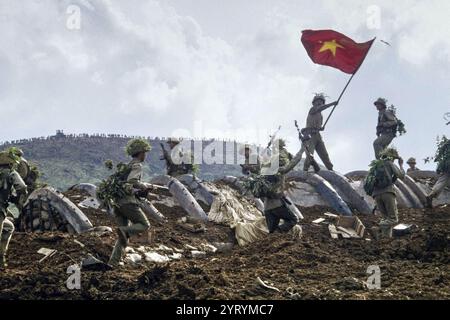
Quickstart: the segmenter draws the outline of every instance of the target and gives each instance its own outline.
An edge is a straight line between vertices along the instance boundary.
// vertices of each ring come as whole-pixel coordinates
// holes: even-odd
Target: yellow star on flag
[[[337,48],[344,48],[343,46],[336,42],[336,40],[331,40],[333,41],[327,41],[323,42],[323,44],[319,51],[319,52],[323,52],[327,50],[329,50],[332,52],[333,56],[336,56],[336,52]]]

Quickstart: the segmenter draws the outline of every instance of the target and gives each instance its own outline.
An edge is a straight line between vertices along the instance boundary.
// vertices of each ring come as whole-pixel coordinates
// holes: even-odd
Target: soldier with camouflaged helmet
[[[0,238],[0,269],[7,269],[6,256],[10,240],[14,231],[14,223],[8,219],[9,212],[8,209],[9,201],[14,190],[19,197],[26,197],[27,193],[27,187],[26,185],[18,173],[13,169],[18,163],[19,159],[12,154],[4,151],[0,153]]]
[[[110,266],[117,266],[123,256],[125,247],[127,246],[130,237],[145,232],[150,228],[150,224],[145,214],[140,207],[136,194],[138,192],[147,192],[153,188],[152,185],[142,182],[142,163],[145,161],[146,153],[152,149],[147,141],[140,139],[135,139],[129,141],[126,147],[126,153],[133,158],[126,166],[125,170],[127,174],[123,188],[123,195],[120,199],[115,199],[114,212],[119,226],[117,230],[118,237],[109,261]]]
[[[378,117],[378,121],[376,129],[376,133],[377,137],[373,144],[376,159],[379,159],[382,151],[387,148],[392,141],[396,137],[398,122],[398,120],[395,115],[392,111],[387,109],[387,100],[383,98],[378,98],[374,103],[379,113]]]
[[[240,154],[244,156],[244,163],[240,164],[242,173],[243,175],[247,176],[251,174],[260,174],[261,169],[260,160],[258,156],[259,155],[252,154],[251,146],[247,144],[240,150]],[[255,157],[255,161],[251,161],[254,159]],[[254,162],[256,163],[251,163]]]
[[[27,186],[28,194],[31,194],[38,186],[37,180],[38,180],[40,174],[38,170],[35,166],[30,165],[28,161],[24,158],[24,154],[23,150],[17,147],[12,147],[7,150],[11,154],[18,159],[18,163],[16,166],[16,170],[19,174]],[[20,210],[23,204],[18,201],[20,199],[12,197],[11,202],[15,204]]]
[[[438,175],[438,179],[433,187],[431,192],[427,196],[427,202],[426,207],[430,208],[434,207],[433,206],[432,202],[434,198],[438,197],[441,192],[448,186],[450,186],[450,140],[443,136],[441,140],[438,142],[438,146],[434,160],[437,164],[437,168],[436,171]]]
[[[174,177],[177,177],[186,174],[196,174],[196,167],[193,163],[193,158],[190,152],[179,151],[175,150],[181,142],[179,139],[173,138],[169,138],[167,142],[170,148],[170,151],[166,150],[163,144],[160,144],[163,152],[163,156],[160,160],[165,160],[166,164],[167,175]],[[181,161],[187,157],[190,157],[190,164],[183,161]],[[173,157],[176,156],[176,159]],[[177,154],[173,153],[177,152]]]
[[[416,167],[416,159],[412,157],[408,159],[406,163],[410,166],[409,167],[407,170],[407,174],[417,171],[420,171],[420,169]]]
[[[386,238],[392,238],[392,229],[398,222],[398,211],[395,191],[394,190],[394,184],[397,179],[403,179],[405,174],[403,167],[403,160],[399,155],[396,149],[392,148],[386,148],[380,154],[380,159],[373,162],[373,166],[380,166],[380,170],[374,171],[376,175],[379,174],[382,176],[376,176],[376,182],[371,196],[375,199],[377,209],[381,212],[382,216],[379,225],[379,236]],[[394,160],[398,159],[399,167],[394,164]]]
[[[274,148],[273,152],[274,152],[272,159],[278,159],[278,169],[276,173],[261,176],[269,186],[269,192],[264,193],[264,212],[269,232],[272,233],[278,230],[282,232],[291,232],[296,239],[301,236],[301,227],[297,225],[299,221],[299,217],[288,208],[289,200],[285,194],[287,187],[286,174],[293,170],[300,161],[303,153],[299,152],[294,158],[285,148],[285,142],[280,138],[273,146],[279,146]],[[265,173],[265,169],[263,165],[262,172]],[[279,225],[282,218],[283,224]]]
[[[337,102],[333,102],[325,105],[326,100],[324,94],[320,93],[315,95],[312,102],[313,105],[309,111],[307,119],[306,126],[302,131],[302,132],[311,138],[305,142],[306,146],[311,154],[313,156],[316,151],[323,163],[328,170],[333,170],[333,165],[331,161],[323,140],[321,134],[323,123],[323,119],[322,112],[327,109],[333,106],[337,105]],[[304,171],[308,171],[311,164],[312,159],[307,156],[304,165]]]

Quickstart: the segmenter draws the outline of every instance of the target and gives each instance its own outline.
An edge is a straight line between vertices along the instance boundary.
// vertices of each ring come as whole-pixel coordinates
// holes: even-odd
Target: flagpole
[[[356,70],[349,79],[341,93],[338,99],[336,104],[331,111],[326,120],[324,124],[321,129],[323,131],[325,128],[332,115],[341,99],[355,75],[359,70],[361,66],[365,60],[367,56],[367,55],[376,39],[377,38],[374,38],[363,60]]]

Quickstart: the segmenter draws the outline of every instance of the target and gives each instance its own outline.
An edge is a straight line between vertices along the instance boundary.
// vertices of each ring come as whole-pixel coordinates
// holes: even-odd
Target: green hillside
[[[22,147],[27,160],[37,165],[42,174],[41,181],[60,189],[64,190],[73,185],[82,182],[97,183],[111,173],[104,166],[104,160],[111,159],[116,163],[120,161],[129,161],[124,151],[125,145],[133,137],[128,137],[116,135],[65,135],[61,133],[51,137],[30,139],[8,142],[1,145],[0,149],[5,149],[12,146]],[[156,138],[148,140],[152,146],[152,150],[148,155],[145,165],[145,178],[165,173],[165,162],[159,159],[162,155],[160,144],[163,140]],[[215,164],[213,165],[200,165],[200,171],[198,175],[201,179],[212,180],[227,175],[240,175],[240,165],[229,165]],[[203,148],[213,141],[202,141]]]

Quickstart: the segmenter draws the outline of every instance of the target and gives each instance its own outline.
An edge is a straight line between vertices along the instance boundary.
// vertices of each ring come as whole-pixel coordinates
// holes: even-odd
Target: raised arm
[[[329,108],[330,107],[337,105],[337,101],[331,103],[318,106],[314,106],[310,109],[309,113],[312,114],[316,114],[321,112]]]

